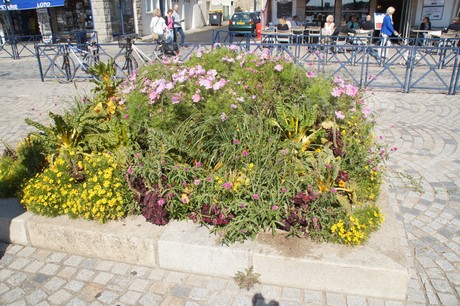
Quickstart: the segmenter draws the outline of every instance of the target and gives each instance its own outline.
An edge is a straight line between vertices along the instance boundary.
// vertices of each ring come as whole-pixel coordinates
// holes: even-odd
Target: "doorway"
[[[399,32],[403,34],[403,28],[400,26],[404,26],[405,22],[402,18],[405,15],[403,11],[404,4],[407,0],[377,0],[377,4],[376,11],[378,13],[386,13],[387,8],[391,6],[395,7],[395,14],[394,12],[393,17],[394,29]]]

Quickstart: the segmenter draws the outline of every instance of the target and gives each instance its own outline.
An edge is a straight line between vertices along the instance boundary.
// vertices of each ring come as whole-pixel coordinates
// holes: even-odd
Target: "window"
[[[306,0],[306,4],[305,11],[306,20],[316,20],[318,15],[321,15],[323,20],[325,20],[326,16],[329,15],[334,15],[335,7],[335,1],[337,0]]]
[[[152,13],[153,11],[153,1],[155,0],[144,0],[146,1],[145,3],[146,13]]]
[[[369,0],[358,0],[360,1],[352,0],[342,0],[342,19],[349,20],[352,15],[353,15],[357,16],[359,21],[361,21],[365,20],[365,18],[369,11]]]

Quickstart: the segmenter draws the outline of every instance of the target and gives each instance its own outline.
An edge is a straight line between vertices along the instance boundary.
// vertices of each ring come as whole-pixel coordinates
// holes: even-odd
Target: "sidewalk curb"
[[[0,241],[8,242],[52,250],[152,267],[158,267],[176,271],[189,272],[207,275],[232,277],[237,271],[243,271],[250,266],[254,266],[254,271],[261,274],[262,283],[294,287],[305,289],[330,291],[347,294],[381,298],[405,300],[409,277],[408,266],[399,231],[401,227],[389,205],[387,192],[384,188],[380,197],[380,205],[386,216],[386,221],[364,246],[354,247],[312,242],[305,239],[285,239],[283,235],[260,234],[256,240],[233,244],[229,247],[217,244],[215,236],[210,236],[208,230],[191,222],[172,222],[165,226],[161,227],[148,223],[140,216],[128,218],[122,221],[103,224],[97,222],[77,219],[73,220],[65,216],[49,218],[34,215],[21,209],[16,199],[0,199]]]

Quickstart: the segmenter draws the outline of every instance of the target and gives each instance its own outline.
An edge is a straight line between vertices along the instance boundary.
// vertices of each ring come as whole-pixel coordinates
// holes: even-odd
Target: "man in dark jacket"
[[[365,22],[361,24],[361,29],[366,30],[374,30],[374,22],[372,20],[371,15],[367,15],[366,18]]]

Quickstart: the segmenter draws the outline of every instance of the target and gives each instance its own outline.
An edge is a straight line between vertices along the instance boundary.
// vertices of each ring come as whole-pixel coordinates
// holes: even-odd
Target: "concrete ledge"
[[[0,240],[14,243],[93,257],[120,261],[152,267],[159,267],[171,270],[229,277],[253,264],[255,272],[260,273],[263,283],[373,297],[404,300],[406,296],[409,273],[400,234],[401,224],[397,221],[391,208],[387,202],[387,190],[383,187],[379,205],[386,214],[386,220],[381,229],[373,235],[366,245],[352,248],[344,246],[313,242],[303,239],[285,239],[283,234],[272,235],[263,233],[254,241],[248,241],[242,244],[237,243],[229,247],[217,244],[215,236],[210,236],[208,230],[191,222],[172,222],[165,227],[161,227],[146,223],[143,217],[135,217],[119,222],[109,222],[105,225],[94,221],[72,220],[65,216],[49,218],[32,215],[20,209],[17,200],[0,200]]]

